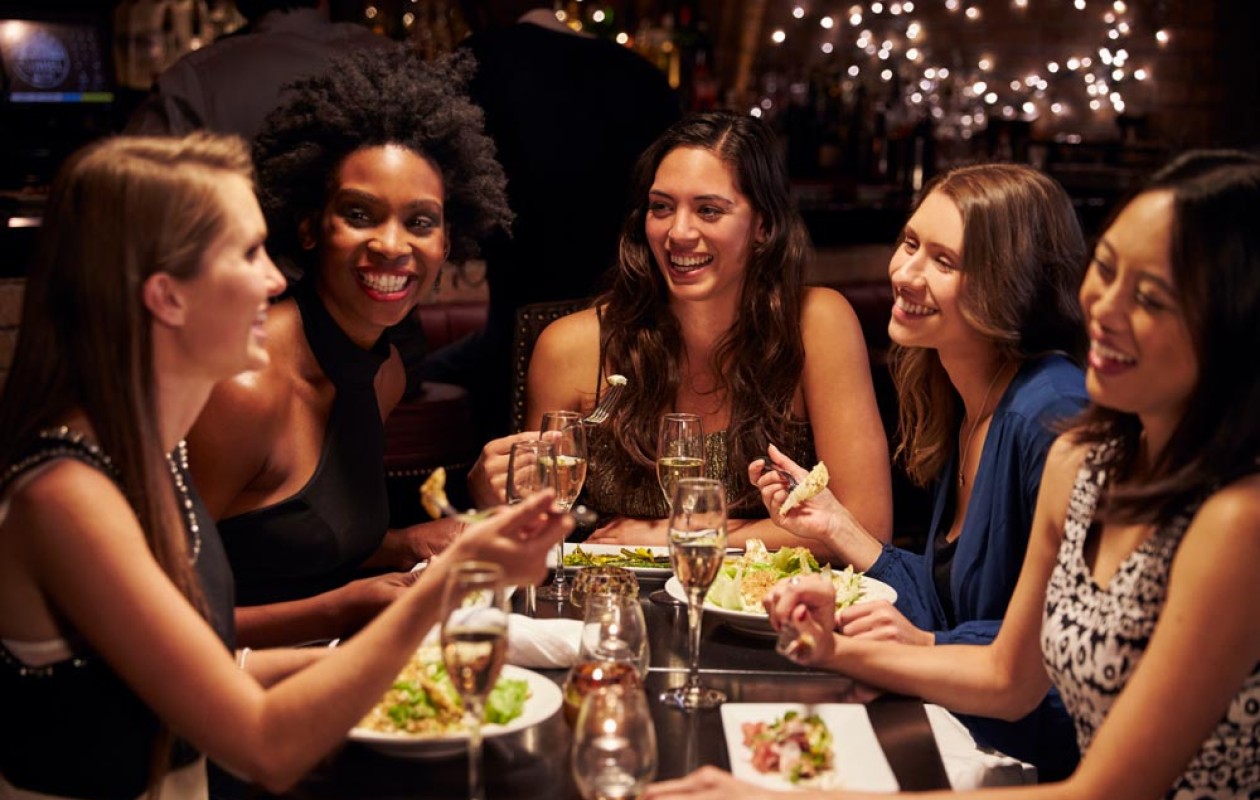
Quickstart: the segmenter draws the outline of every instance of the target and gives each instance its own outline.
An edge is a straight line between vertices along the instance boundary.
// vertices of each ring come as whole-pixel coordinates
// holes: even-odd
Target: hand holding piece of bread
[[[824,461],[819,461],[809,473],[788,495],[779,510],[780,516],[786,516],[793,508],[817,495],[828,487],[829,479],[829,474]]]

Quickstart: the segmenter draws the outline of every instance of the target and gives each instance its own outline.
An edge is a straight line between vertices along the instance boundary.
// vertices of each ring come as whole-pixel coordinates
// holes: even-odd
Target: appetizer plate
[[[748,612],[726,609],[716,605],[706,597],[704,604],[704,613],[719,619],[729,627],[741,632],[760,637],[773,638],[778,637],[769,621],[768,614],[763,611],[757,612]],[[875,579],[862,576],[861,583],[863,594],[858,603],[879,600],[885,600],[894,604],[898,596],[896,590],[891,586]],[[687,603],[686,592],[676,577],[671,577],[666,583],[664,588],[674,599]]]
[[[724,703],[720,709],[732,775],[736,778],[768,789],[784,791],[800,788],[843,788],[856,791],[896,792],[899,785],[879,744],[864,706],[860,704],[829,704],[813,705],[770,703]],[[750,748],[743,745],[743,723],[771,722],[794,710],[803,715],[818,714],[829,729],[833,740],[833,769],[809,785],[794,785],[779,773],[761,773],[752,765]]]
[[[665,546],[641,546],[658,559],[664,559],[659,567],[625,567],[641,577],[664,579],[673,575],[673,571],[669,561],[669,548]],[[611,555],[620,555],[623,548],[628,549],[639,549],[639,546],[606,545],[600,544],[584,544],[565,544],[565,553],[570,555],[579,545],[584,552],[594,556]],[[551,550],[548,555],[548,567],[554,568],[556,561],[556,550]],[[571,566],[565,566],[566,571],[573,572],[583,567]]]
[[[447,758],[465,753],[467,749],[468,732],[462,730],[438,736],[426,736],[390,733],[355,727],[349,733],[349,740],[360,743],[391,756],[411,759],[434,760]],[[511,665],[504,665],[499,677],[527,681],[530,692],[521,715],[505,725],[489,724],[482,725],[482,736],[487,739],[508,735],[534,726],[547,720],[559,710],[562,704],[562,693],[560,687],[550,679],[533,671]]]
[[[725,703],[720,708],[731,771],[735,778],[772,790],[787,791],[797,788],[841,788],[854,791],[895,792],[900,788],[871,724],[865,705],[840,703],[811,705],[775,703]],[[804,715],[817,714],[827,726],[832,736],[833,771],[807,787],[794,785],[780,774],[759,772],[752,764],[750,748],[743,744],[744,723],[772,722],[792,710]],[[1037,783],[1035,767],[1000,753],[979,747],[961,721],[939,705],[925,704],[927,716],[952,787],[956,791],[993,786],[1016,786]]]

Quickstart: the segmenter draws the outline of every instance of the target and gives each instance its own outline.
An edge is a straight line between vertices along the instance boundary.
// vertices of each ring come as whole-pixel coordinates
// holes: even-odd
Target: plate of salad
[[[349,739],[395,757],[434,760],[466,753],[468,734],[462,723],[462,705],[436,649],[426,647],[421,649],[402,671],[388,691],[349,734]],[[506,664],[487,699],[482,735],[488,739],[521,731],[549,719],[562,706],[562,692],[555,682],[533,671]]]
[[[820,564],[809,550],[803,547],[785,547],[773,552],[768,551],[760,540],[750,538],[742,555],[727,559],[705,598],[704,607],[706,614],[712,614],[733,629],[757,636],[772,637],[776,635],[761,602],[774,585],[784,578],[815,573],[827,574],[836,588],[836,611],[859,602],[878,600],[897,601],[897,592],[893,587],[848,568],[836,571],[830,565]],[[665,585],[666,591],[677,599],[686,602],[686,592],[677,580],[672,578]]]

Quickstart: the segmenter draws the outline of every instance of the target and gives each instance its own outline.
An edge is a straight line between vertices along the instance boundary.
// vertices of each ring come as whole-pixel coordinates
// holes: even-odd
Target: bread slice
[[[815,496],[827,488],[829,481],[829,472],[824,462],[820,460],[804,479],[789,494],[781,506],[779,512],[780,516],[786,516],[793,508]]]
[[[442,507],[449,504],[445,492],[446,473],[444,467],[440,466],[435,469],[419,488],[420,499],[423,509],[434,519],[439,519],[442,515]]]

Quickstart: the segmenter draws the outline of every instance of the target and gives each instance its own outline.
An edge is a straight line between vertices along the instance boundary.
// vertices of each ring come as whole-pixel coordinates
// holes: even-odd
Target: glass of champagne
[[[469,733],[469,800],[484,800],[481,727],[486,697],[496,682],[506,655],[508,616],[502,570],[498,565],[486,562],[465,562],[455,566],[447,577],[444,587],[441,638],[443,660],[448,674],[462,701],[464,721]]]
[[[658,478],[667,504],[671,503],[674,496],[674,488],[681,478],[698,478],[703,476],[705,463],[704,434],[701,418],[697,415],[688,413],[667,413],[662,416],[659,428],[656,465]]]
[[[642,689],[620,685],[611,685],[588,693],[583,699],[573,734],[572,765],[574,779],[581,796],[587,800],[608,800],[639,797],[655,776],[657,769],[657,750],[653,723]]]
[[[704,473],[705,457],[703,425],[699,415],[687,413],[666,413],[660,418],[657,446],[657,475],[667,506],[672,502],[674,489],[678,480],[684,477],[701,477]],[[682,605],[679,601],[663,589],[658,589],[649,594],[649,600],[662,605]]]
[[[580,413],[573,411],[553,411],[544,413],[540,428],[540,440],[551,444],[553,448],[557,503],[565,511],[570,510],[580,494],[587,471],[587,448],[585,423]],[[564,540],[557,544],[557,559],[551,583],[538,590],[538,596],[549,599],[562,601],[568,599],[570,591],[564,568]]]
[[[723,564],[727,539],[727,513],[725,491],[720,481],[706,478],[683,478],[678,481],[673,498],[669,529],[669,547],[674,574],[687,593],[690,648],[690,667],[686,684],[666,691],[660,697],[662,702],[684,710],[706,709],[716,707],[726,700],[725,694],[715,689],[701,686],[699,676],[699,657],[701,626],[704,597]]]

